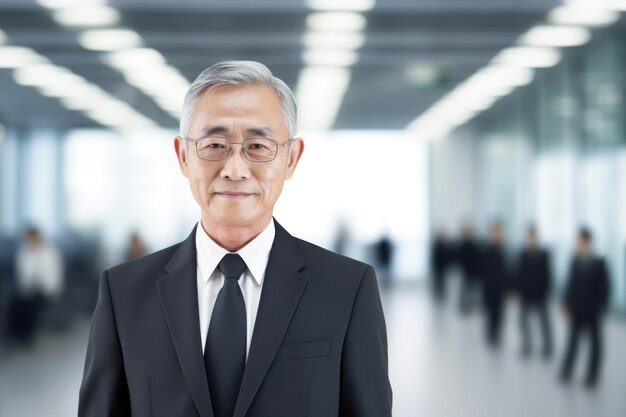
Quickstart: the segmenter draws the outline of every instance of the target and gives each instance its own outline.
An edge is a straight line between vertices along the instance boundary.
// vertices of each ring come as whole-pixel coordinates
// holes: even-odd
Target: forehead
[[[271,87],[263,85],[222,85],[205,90],[198,98],[192,121],[192,130],[202,129],[207,124],[223,123],[231,125],[237,124],[252,125],[264,124],[273,129],[285,129],[281,103],[276,93]]]

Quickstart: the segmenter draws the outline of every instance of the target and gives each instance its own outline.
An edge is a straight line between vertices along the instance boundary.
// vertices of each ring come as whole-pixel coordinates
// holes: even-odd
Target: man
[[[441,302],[445,300],[446,290],[446,275],[451,256],[451,250],[445,234],[443,231],[437,231],[434,235],[431,245],[431,267],[432,279],[433,293],[437,302]]]
[[[18,250],[15,263],[17,279],[16,292],[11,302],[8,316],[8,328],[9,334],[20,343],[27,344],[32,342],[37,332],[39,317],[46,307],[60,299],[64,287],[62,255],[54,244],[46,241],[38,229],[34,227],[27,227],[23,235],[23,241]]]
[[[490,241],[484,249],[480,257],[481,262],[480,267],[482,281],[484,314],[485,314],[486,333],[487,341],[490,347],[495,348],[499,347],[501,332],[503,315],[504,299],[508,278],[507,274],[503,244],[504,244],[504,237],[503,226],[498,222],[494,222],[490,228]]]
[[[461,229],[461,239],[456,251],[456,256],[462,275],[462,280],[459,304],[460,311],[463,313],[469,313],[478,303],[478,299],[480,296],[480,290],[479,271],[480,263],[478,246],[475,240],[472,226],[468,224],[464,224]]]
[[[529,227],[527,234],[527,247],[521,252],[519,263],[518,288],[520,292],[521,304],[522,355],[527,356],[531,353],[531,338],[529,326],[529,315],[535,313],[539,316],[543,338],[543,356],[548,359],[552,353],[552,340],[551,329],[547,307],[547,302],[550,290],[550,260],[548,252],[539,246],[537,232],[534,227]]]
[[[202,71],[185,97],[180,135],[173,142],[182,174],[189,179],[191,191],[200,208],[201,219],[188,238],[177,245],[106,271],[101,280],[99,298],[92,323],[78,411],[79,417],[114,416],[290,417],[299,416],[391,416],[391,389],[388,378],[386,329],[375,276],[372,267],[333,253],[291,236],[273,219],[272,213],[285,181],[293,176],[304,147],[303,140],[296,137],[296,107],[293,93],[263,65],[253,62],[222,62]]]
[[[591,247],[592,234],[588,229],[584,228],[578,234],[577,251],[571,267],[565,295],[564,308],[567,317],[570,321],[570,329],[567,347],[561,371],[561,378],[563,382],[568,382],[571,377],[571,373],[577,352],[579,338],[582,332],[588,333],[591,339],[591,347],[585,383],[588,388],[594,388],[598,381],[601,363],[602,349],[601,322],[609,300],[609,281],[604,261],[601,257],[593,255]]]

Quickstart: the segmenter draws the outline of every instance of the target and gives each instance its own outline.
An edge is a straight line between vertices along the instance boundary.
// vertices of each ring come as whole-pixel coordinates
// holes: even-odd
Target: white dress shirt
[[[44,243],[37,247],[31,247],[23,243],[18,250],[16,263],[17,277],[17,289],[19,294],[23,296],[31,296],[39,291],[47,298],[56,298],[60,296],[63,290],[63,266],[61,254],[52,244]]]
[[[196,229],[197,271],[197,282],[200,330],[203,352],[205,347],[209,326],[213,310],[218,294],[224,283],[224,277],[217,267],[223,256],[230,252],[220,246],[208,236],[200,221]],[[267,227],[257,236],[237,252],[246,264],[247,268],[238,281],[245,301],[247,324],[246,352],[247,359],[259,304],[264,277],[270,251],[275,237],[275,227],[272,219]]]

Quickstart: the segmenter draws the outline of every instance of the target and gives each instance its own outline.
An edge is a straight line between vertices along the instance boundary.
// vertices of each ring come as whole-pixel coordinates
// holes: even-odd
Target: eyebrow
[[[272,129],[267,127],[255,127],[251,128],[245,129],[246,136],[257,137],[269,138],[273,138],[276,136]],[[229,133],[230,129],[224,126],[218,125],[210,125],[205,127],[201,130],[201,134],[203,137],[210,136],[218,134],[225,134]]]
[[[275,137],[275,135],[271,128],[260,127],[262,128],[252,128],[246,129],[246,133],[250,136],[267,138],[271,138]]]
[[[217,134],[223,134],[228,132],[228,128],[227,128],[223,126],[215,125],[217,126],[207,126],[202,129],[202,136],[209,136]]]

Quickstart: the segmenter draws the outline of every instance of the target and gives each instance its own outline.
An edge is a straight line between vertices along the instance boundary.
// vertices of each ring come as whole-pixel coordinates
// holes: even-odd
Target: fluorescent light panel
[[[493,60],[494,63],[519,67],[532,68],[546,68],[554,66],[559,63],[561,59],[561,55],[558,50],[551,48],[530,47],[526,46],[524,47],[513,47],[502,50]]]
[[[588,43],[591,38],[591,32],[588,28],[573,26],[558,26],[540,25],[532,28],[519,38],[519,43],[532,46],[543,47],[566,47],[579,46]]]
[[[349,11],[362,12],[370,10],[375,6],[375,0],[307,0],[306,5],[313,10],[326,11]]]
[[[595,27],[601,27],[610,25],[616,22],[620,18],[619,13],[608,9],[591,5],[584,5],[580,4],[555,7],[548,15],[548,19],[551,23],[563,25],[577,25]]]
[[[306,48],[313,49],[343,49],[354,50],[360,48],[364,42],[364,35],[359,32],[314,32],[306,32],[303,39],[303,43]]]
[[[86,27],[109,26],[117,24],[120,19],[119,13],[114,9],[104,6],[85,6],[81,7],[62,9],[55,11],[52,15],[55,21],[59,24],[68,27]]]
[[[112,51],[137,47],[141,44],[141,37],[134,31],[126,29],[102,29],[100,30],[91,30],[81,33],[79,37],[79,43],[86,49],[97,51]]]
[[[320,12],[310,14],[306,20],[306,25],[309,31],[345,32],[353,32],[362,31],[366,25],[366,20],[363,14],[351,12]]]
[[[36,0],[37,3],[42,6],[51,9],[58,9],[80,7],[85,7],[90,6],[101,5],[105,3],[105,0]]]
[[[304,62],[307,66],[314,67],[348,67],[354,65],[358,60],[358,55],[356,52],[349,50],[333,50],[315,49],[313,50],[304,50],[302,57]]]
[[[47,61],[46,58],[38,54],[34,50],[25,47],[9,46],[0,47],[0,68],[18,68],[29,65]]]
[[[331,128],[334,122],[350,79],[350,71],[342,68],[305,68],[301,70],[296,91],[297,100],[299,104],[299,111],[300,127],[304,129],[319,130],[326,130]]]

